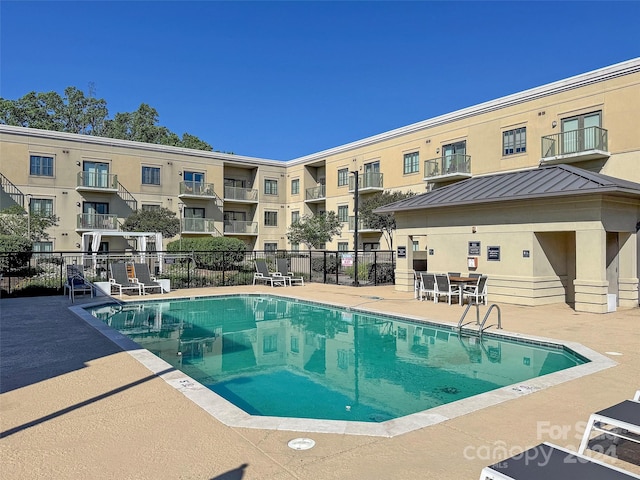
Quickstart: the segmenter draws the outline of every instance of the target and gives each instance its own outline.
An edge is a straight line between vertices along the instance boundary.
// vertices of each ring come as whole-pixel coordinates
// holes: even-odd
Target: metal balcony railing
[[[224,234],[243,234],[258,235],[258,222],[242,221],[226,221],[224,224]]]
[[[77,215],[77,229],[82,230],[118,230],[118,220],[116,214],[105,214],[83,213]]]
[[[77,187],[88,188],[99,190],[101,189],[118,191],[118,184],[117,175],[99,172],[89,172],[83,171],[77,173]]]
[[[594,126],[545,136],[541,137],[541,146],[542,158],[547,158],[562,155],[578,154],[582,152],[588,152],[596,150],[608,152],[608,130]]]
[[[366,172],[368,173],[359,174],[359,186],[358,184],[359,191],[367,189],[376,189],[383,190],[383,174],[378,172]],[[349,178],[349,191],[355,191],[355,178],[352,174]]]
[[[207,183],[196,181],[182,181],[179,185],[179,195],[188,195],[204,197],[208,197],[215,198],[216,196],[213,183]]]
[[[255,189],[246,188],[229,186],[224,186],[224,200],[232,200],[254,202],[258,202],[258,191]]]
[[[215,220],[206,218],[181,218],[181,233],[199,233],[220,236],[220,233],[215,226]]]
[[[321,185],[306,189],[305,193],[306,193],[305,200],[313,200],[324,199],[326,196],[326,185]]]
[[[471,158],[469,155],[457,154],[451,154],[432,159],[425,160],[424,165],[424,178],[427,179],[441,177],[445,177],[463,175],[468,177],[471,173]]]

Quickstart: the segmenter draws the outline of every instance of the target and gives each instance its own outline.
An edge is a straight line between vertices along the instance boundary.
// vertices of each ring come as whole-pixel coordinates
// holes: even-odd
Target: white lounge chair
[[[427,298],[433,298],[435,304],[435,297],[437,288],[436,285],[435,274],[426,272],[420,272],[420,278],[419,297],[422,301]]]
[[[589,457],[575,453],[550,443],[542,443],[526,451],[483,469],[480,476],[480,480],[567,480],[571,479],[590,480],[621,480],[640,479],[640,476]]]
[[[265,259],[256,259],[255,262],[256,272],[253,279],[253,285],[255,285],[257,281],[262,281],[269,284],[273,287],[279,285],[286,287],[287,281],[283,276],[276,272],[276,273],[269,272]]]
[[[109,267],[111,276],[109,279],[111,286],[116,288],[120,297],[124,291],[137,291],[140,296],[142,293],[142,286],[134,279],[129,279],[127,272],[127,265],[123,263],[111,263]]]
[[[276,261],[278,270],[278,274],[282,275],[288,282],[291,287],[295,282],[303,286],[304,286],[304,277],[300,276],[301,277],[294,277],[292,272],[289,271],[288,264],[288,260],[285,258],[278,258]]]
[[[147,290],[157,290],[157,293],[164,293],[162,288],[160,284],[156,281],[154,277],[151,277],[149,268],[146,263],[134,263],[135,280],[141,285],[143,294],[146,294]]]

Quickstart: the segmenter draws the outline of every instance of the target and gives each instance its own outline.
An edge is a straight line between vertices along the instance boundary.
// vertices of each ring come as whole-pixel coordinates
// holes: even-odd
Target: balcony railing
[[[326,185],[320,185],[318,186],[306,189],[305,194],[306,192],[305,201],[325,200],[326,195]]]
[[[182,181],[179,185],[179,196],[188,196],[210,198],[215,198],[216,196],[213,183],[207,183],[196,181]]]
[[[118,192],[118,182],[116,174],[112,174],[100,172],[94,172],[82,171],[77,173],[77,189],[97,190],[104,191],[109,191]]]
[[[558,161],[563,162],[579,161],[600,158],[605,158],[609,156],[608,147],[608,133],[605,129],[595,126],[544,136],[541,139],[542,157],[543,161],[548,162]]]
[[[383,174],[378,172],[366,172],[368,173],[359,174],[359,183],[358,187],[360,193],[367,190],[378,191],[383,191]],[[355,178],[352,174],[349,178],[349,191],[355,191]]]
[[[358,222],[358,228],[359,232],[370,231],[377,230],[371,227],[368,222],[363,221],[363,219],[359,217]],[[355,231],[355,216],[349,216],[348,219],[348,231]]]
[[[105,214],[83,213],[77,215],[77,230],[118,230],[118,222],[116,214]]]
[[[224,226],[224,234],[234,234],[257,235],[258,233],[258,222],[242,221],[225,221]]]
[[[255,189],[246,188],[229,186],[224,186],[224,198],[227,202],[229,200],[245,202],[258,202],[258,191]]]
[[[451,154],[432,159],[425,160],[424,165],[424,180],[434,181],[439,179],[446,180],[451,180],[471,177],[471,158],[469,155],[457,154]]]
[[[214,219],[200,218],[181,218],[181,233],[186,234],[190,233],[201,234],[206,234],[218,236],[220,235],[220,233],[215,226],[215,222]]]

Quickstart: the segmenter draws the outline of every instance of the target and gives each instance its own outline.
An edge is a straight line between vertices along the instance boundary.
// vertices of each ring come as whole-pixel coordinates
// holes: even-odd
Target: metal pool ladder
[[[470,302],[465,309],[458,323],[457,327],[458,331],[461,331],[462,327],[471,323],[472,322],[463,323],[464,320],[469,310],[472,305],[476,307],[476,325],[479,325],[478,332],[479,336],[482,336],[483,332],[492,326],[497,325],[497,329],[502,329],[501,322],[501,312],[500,307],[496,304],[491,304],[488,309],[481,323],[480,320],[480,313],[479,304]],[[486,326],[485,325],[494,307],[497,311],[497,324],[493,324]]]

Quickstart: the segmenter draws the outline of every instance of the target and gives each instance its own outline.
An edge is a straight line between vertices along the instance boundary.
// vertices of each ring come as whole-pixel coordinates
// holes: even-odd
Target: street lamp
[[[359,286],[358,263],[358,214],[359,192],[359,173],[360,172],[356,171],[349,172],[354,175],[354,221],[355,225],[354,230],[354,252],[355,286],[358,287]]]

